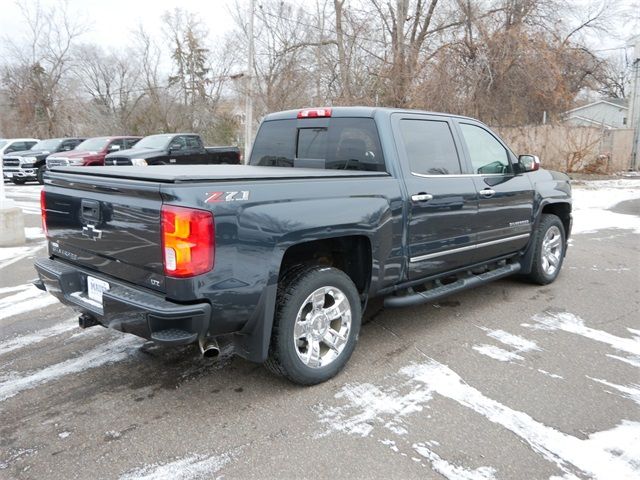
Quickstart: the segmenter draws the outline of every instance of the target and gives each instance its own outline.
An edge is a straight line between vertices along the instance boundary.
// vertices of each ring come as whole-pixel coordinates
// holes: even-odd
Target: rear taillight
[[[215,227],[212,213],[208,211],[168,205],[163,205],[161,212],[163,259],[165,274],[174,277],[189,277],[208,272],[213,268],[215,252]]]
[[[315,108],[313,109],[308,109],[300,110],[297,115],[297,119],[310,118],[320,118],[331,117],[332,113],[332,108]]]
[[[42,189],[40,195],[41,218],[42,222],[42,229],[46,237],[48,237],[48,234],[46,218],[46,196],[45,191],[46,190]]]

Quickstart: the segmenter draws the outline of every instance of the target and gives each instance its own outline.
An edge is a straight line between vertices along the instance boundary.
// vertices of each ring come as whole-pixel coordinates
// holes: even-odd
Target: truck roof
[[[447,113],[401,108],[381,107],[353,106],[337,107],[321,107],[331,109],[331,117],[366,117],[373,118],[377,114],[381,114],[385,116],[389,116],[394,113],[415,113],[460,118],[470,119],[472,118],[464,116]],[[300,109],[290,110],[271,113],[264,117],[264,121],[290,119],[297,119],[300,111],[308,109],[302,108]]]

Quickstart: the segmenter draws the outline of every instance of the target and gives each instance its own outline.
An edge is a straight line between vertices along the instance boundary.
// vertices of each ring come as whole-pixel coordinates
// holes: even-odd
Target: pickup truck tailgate
[[[74,176],[56,177],[47,181],[45,188],[46,223],[50,242],[50,254],[75,264],[139,285],[163,292],[165,279],[162,261],[160,213],[162,202],[158,184],[133,180],[104,179],[97,176]]]

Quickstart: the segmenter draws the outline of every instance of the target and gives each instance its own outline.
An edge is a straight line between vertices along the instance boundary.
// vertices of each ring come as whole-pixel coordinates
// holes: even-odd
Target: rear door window
[[[187,136],[186,139],[187,144],[187,148],[190,150],[199,150],[202,148],[202,144],[200,138],[195,136]]]
[[[449,124],[445,121],[409,119],[402,119],[400,123],[400,130],[405,150],[411,169],[412,173],[420,175],[452,175],[462,173],[458,154]]]
[[[318,126],[313,126],[314,121],[279,120],[264,122],[256,138],[251,156],[251,165],[274,166],[371,171],[386,171],[384,160],[376,126],[372,118],[332,118],[330,119],[319,119]]]

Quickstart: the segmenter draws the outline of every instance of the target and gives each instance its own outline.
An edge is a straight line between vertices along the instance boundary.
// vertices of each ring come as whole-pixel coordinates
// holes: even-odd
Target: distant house
[[[591,126],[609,128],[628,128],[628,114],[629,110],[627,100],[614,98],[607,98],[564,112],[563,117],[565,122],[575,126]]]

